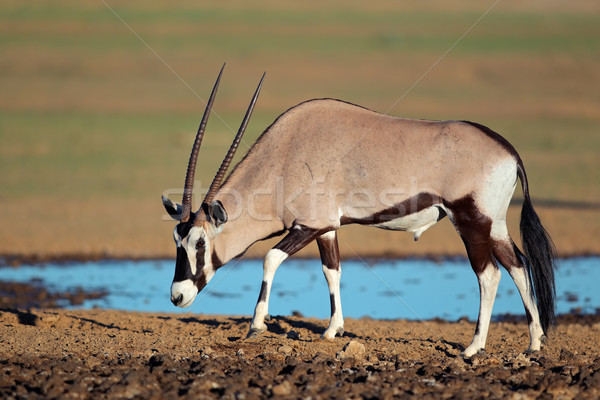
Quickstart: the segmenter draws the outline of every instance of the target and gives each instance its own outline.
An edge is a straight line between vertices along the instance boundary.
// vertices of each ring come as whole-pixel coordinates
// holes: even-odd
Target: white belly
[[[422,233],[437,222],[440,218],[440,211],[437,206],[432,206],[418,212],[398,218],[382,223],[372,225],[372,226],[384,229],[393,230],[414,232],[414,239],[416,242]]]

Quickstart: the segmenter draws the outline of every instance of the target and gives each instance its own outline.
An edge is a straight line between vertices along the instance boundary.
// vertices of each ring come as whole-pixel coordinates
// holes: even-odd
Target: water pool
[[[107,289],[108,296],[95,300],[88,300],[80,307],[88,308],[96,307],[134,311],[237,315],[251,315],[260,290],[262,279],[262,260],[235,260],[219,270],[191,307],[184,309],[174,307],[170,301],[170,286],[174,270],[174,260],[156,260],[152,261],[107,261],[60,264],[24,265],[17,268],[0,268],[0,280],[22,282],[41,281],[49,290],[66,291],[79,287],[88,290]],[[343,261],[341,291],[344,316],[358,318],[366,316],[377,319],[398,319],[425,320],[435,318],[454,320],[465,317],[476,321],[478,311],[479,297],[476,277],[465,259],[451,259],[439,262],[422,259],[397,260]],[[294,312],[320,318],[329,318],[329,295],[319,260],[293,259],[284,262],[277,272],[272,289],[270,311],[271,315],[289,315]],[[558,313],[569,313],[575,308],[584,313],[595,313],[600,306],[600,291],[596,288],[600,278],[600,257],[559,259],[557,274]],[[494,316],[505,314],[523,315],[524,311],[518,292],[508,273],[502,268],[502,276],[494,308]]]

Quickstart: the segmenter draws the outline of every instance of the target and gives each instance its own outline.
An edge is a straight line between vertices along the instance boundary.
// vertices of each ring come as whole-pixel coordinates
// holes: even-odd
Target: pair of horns
[[[181,221],[184,222],[188,221],[191,213],[194,178],[199,150],[200,149],[206,126],[216,94],[225,65],[225,63],[221,69],[215,84],[213,88],[198,130],[191,153],[188,165],[183,195]],[[224,179],[225,175],[238,147],[252,113],[262,85],[266,72],[265,72],[261,79],[234,140],[229,149],[227,154],[213,180],[203,203],[210,204],[213,200]]]

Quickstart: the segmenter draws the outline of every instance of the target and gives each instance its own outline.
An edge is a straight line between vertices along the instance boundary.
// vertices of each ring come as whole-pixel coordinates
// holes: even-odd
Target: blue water
[[[191,307],[184,309],[174,307],[170,301],[170,286],[174,270],[174,260],[154,261],[111,261],[76,263],[64,265],[50,264],[0,269],[0,279],[6,281],[29,282],[40,279],[50,290],[65,291],[80,287],[86,290],[108,289],[108,296],[98,300],[88,300],[80,307],[87,308],[95,307],[136,311],[206,314],[251,315],[260,290],[262,279],[262,262],[258,260],[233,261],[219,270]],[[450,260],[439,262],[418,259],[392,261],[384,260],[367,263],[360,261],[343,261],[342,266],[342,282],[341,293],[344,316],[359,318],[365,316],[378,319],[402,318],[416,320],[439,318],[455,320],[464,316],[475,321],[478,311],[479,295],[476,277],[466,260]],[[318,260],[289,260],[283,263],[276,274],[271,295],[270,311],[271,315],[290,315],[294,310],[306,316],[329,318],[329,292]],[[597,287],[600,277],[600,257],[559,259],[557,275],[558,313],[567,313],[576,308],[585,313],[595,313],[600,306],[600,292]],[[523,315],[524,311],[518,292],[508,273],[502,268],[502,277],[494,308],[494,315],[508,314]]]

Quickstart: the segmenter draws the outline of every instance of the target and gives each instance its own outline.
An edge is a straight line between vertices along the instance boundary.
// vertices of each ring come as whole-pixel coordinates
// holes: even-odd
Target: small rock
[[[285,381],[282,383],[277,385],[272,388],[272,392],[274,396],[283,396],[290,395],[292,391],[292,385],[289,381]]]
[[[208,391],[216,389],[220,388],[219,387],[218,383],[215,382],[210,380],[204,379],[200,380],[198,380],[194,381],[193,385],[194,389],[197,389],[201,391]]]
[[[236,353],[237,356],[239,357],[243,357],[245,353],[243,349],[239,349]]]
[[[283,354],[286,355],[291,355],[293,351],[293,349],[291,346],[287,345],[283,345],[278,348],[278,352]]]
[[[363,359],[365,355],[366,351],[365,346],[361,343],[355,340],[352,340],[344,347],[341,353],[341,358],[350,357],[357,359]]]
[[[152,355],[149,360],[148,363],[150,367],[157,367],[163,365],[164,361],[164,357],[160,354],[154,354],[156,355]]]
[[[59,318],[58,319],[58,315],[47,314],[42,317],[41,318],[42,322],[53,323],[53,322],[57,322]]]
[[[570,324],[567,326],[566,333],[568,336],[572,336],[578,332],[579,326],[578,326],[574,324]]]

